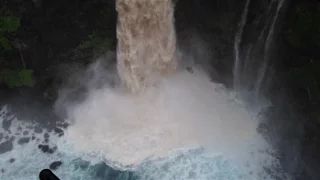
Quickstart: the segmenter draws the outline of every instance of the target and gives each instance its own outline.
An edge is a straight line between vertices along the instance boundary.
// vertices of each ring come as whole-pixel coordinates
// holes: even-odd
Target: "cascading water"
[[[117,36],[118,42],[117,57],[119,76],[126,86],[133,92],[139,92],[147,86],[157,73],[162,74],[166,74],[176,69],[177,63],[175,55],[176,51],[176,37],[174,25],[174,7],[171,0],[152,1],[148,0],[116,0],[116,8],[118,13]]]
[[[258,95],[260,91],[261,85],[266,74],[267,69],[270,59],[269,54],[270,56],[270,48],[271,44],[272,44],[275,25],[280,11],[283,5],[284,1],[285,0],[276,0],[278,1],[273,0],[278,3],[275,15],[273,17],[271,25],[267,36],[264,51],[264,58],[263,63],[259,71],[257,80],[255,84],[255,94]]]
[[[241,19],[239,28],[236,34],[234,46],[234,51],[235,59],[233,77],[234,75],[234,85],[235,89],[254,92],[256,98],[258,98],[260,93],[261,87],[265,78],[270,59],[270,54],[272,53],[270,50],[273,40],[275,25],[277,21],[280,11],[284,3],[284,0],[272,0],[265,14],[258,16],[253,20],[249,23],[254,27],[248,27],[247,38],[245,42],[243,42],[243,38],[244,34],[243,32],[246,25],[250,3],[250,0],[247,0],[245,5]],[[253,30],[256,29],[258,35],[255,36]],[[261,30],[257,27],[262,25],[261,24],[264,24]]]
[[[100,179],[193,179],[224,180],[289,179],[288,175],[281,171],[276,151],[256,130],[260,122],[259,111],[249,110],[250,104],[235,102],[232,95],[223,85],[213,83],[200,67],[192,67],[192,69],[177,68],[176,49],[173,21],[173,5],[171,1],[143,0],[117,0],[117,9],[119,13],[118,30],[118,72],[122,83],[134,93],[123,91],[121,85],[109,83],[111,72],[106,73],[100,61],[90,66],[88,70],[77,77],[86,89],[86,96],[84,100],[75,104],[65,102],[64,97],[68,97],[68,89],[61,91],[60,98],[57,102],[56,107],[66,107],[67,116],[66,121],[70,124],[67,128],[57,127],[50,131],[37,129],[38,125],[31,121],[21,121],[10,114],[8,109],[4,108],[0,111],[0,121],[2,125],[0,143],[0,159],[1,179],[36,179],[37,174],[41,169],[51,167],[61,179],[83,179],[87,180]],[[104,86],[95,86],[97,81],[105,80]],[[90,74],[89,82],[84,81],[89,78],[85,74]],[[170,76],[162,76],[170,71]]]
[[[239,26],[239,29],[236,34],[234,46],[235,57],[235,61],[233,70],[234,78],[234,90],[235,88],[238,92],[240,87],[241,81],[240,83],[241,77],[240,79],[241,73],[241,63],[239,51],[240,51],[239,47],[241,42],[242,35],[244,26],[246,22],[248,12],[250,1],[251,0],[247,0],[245,6],[241,19]]]

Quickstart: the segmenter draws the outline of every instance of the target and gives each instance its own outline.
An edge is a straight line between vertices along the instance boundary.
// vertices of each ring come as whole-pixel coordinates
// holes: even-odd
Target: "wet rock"
[[[46,139],[50,137],[48,133],[44,133],[44,138],[46,138]]]
[[[49,167],[51,170],[55,170],[59,168],[62,164],[62,162],[60,161],[56,161],[52,163],[51,163]]]
[[[70,125],[68,123],[64,122],[65,123],[61,123],[60,126],[64,129],[65,129]]]
[[[11,136],[9,139],[9,141],[13,142],[15,140],[15,136]]]
[[[3,154],[12,150],[13,149],[13,145],[11,141],[9,140],[6,141],[0,144],[0,154]]]
[[[28,131],[24,131],[23,134],[24,135],[28,135],[30,133]]]
[[[54,128],[54,132],[58,134],[63,133],[63,130],[59,128],[55,127],[57,128]]]
[[[42,127],[37,126],[34,128],[34,132],[37,133],[42,133],[44,131],[40,128]]]
[[[55,127],[57,128],[54,128],[54,132],[59,135],[59,137],[63,136],[64,134],[63,130],[59,128]]]
[[[9,131],[10,127],[11,127],[12,121],[10,120],[5,120],[2,122],[2,126],[4,130]]]
[[[8,161],[11,163],[12,163],[16,160],[13,158],[12,158]]]
[[[57,150],[57,147],[50,148],[50,146],[48,145],[38,145],[38,149],[40,149],[43,153],[47,153],[52,154]]]
[[[44,153],[48,153],[49,149],[50,149],[48,145],[38,145],[38,148]]]
[[[187,69],[186,67],[187,71],[191,72],[189,73],[194,73],[193,69],[191,68],[193,67],[187,67]]]
[[[33,137],[30,139],[35,140],[35,136],[31,136]]]
[[[45,143],[49,143],[49,139],[47,137],[44,141]]]
[[[18,144],[22,145],[27,143],[31,140],[30,139],[29,137],[24,137],[18,140]]]
[[[49,154],[53,154],[57,149],[57,147],[53,147],[51,148],[50,148],[48,152]]]

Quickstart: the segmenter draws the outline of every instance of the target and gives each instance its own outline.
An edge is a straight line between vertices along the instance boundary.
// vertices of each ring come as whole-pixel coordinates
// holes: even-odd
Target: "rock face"
[[[12,121],[10,120],[5,120],[2,122],[2,126],[4,130],[9,131]]]
[[[116,0],[116,9],[118,13],[117,36],[118,41],[117,50],[117,66],[120,78],[125,85],[133,92],[139,92],[150,83],[154,80],[155,76],[162,74],[167,74],[173,70],[175,70],[177,65],[176,54],[176,35],[174,25],[174,6],[171,0]]]
[[[13,148],[13,146],[12,141],[8,140],[0,144],[0,154],[3,154],[12,150]]]
[[[38,149],[40,149],[43,153],[47,153],[52,154],[57,150],[57,147],[52,147],[51,149],[49,145],[44,145],[40,144],[39,146],[38,144]]]
[[[54,128],[54,132],[59,135],[59,137],[63,136],[64,134],[63,130],[59,128],[55,127],[57,128]]]
[[[20,145],[28,143],[30,141],[30,137],[24,137],[18,140],[18,144],[20,144]]]
[[[62,162],[60,161],[56,161],[52,163],[51,163],[49,167],[50,169],[55,170],[59,168],[62,164]]]
[[[12,158],[8,161],[11,163],[12,163],[16,160],[13,158]]]

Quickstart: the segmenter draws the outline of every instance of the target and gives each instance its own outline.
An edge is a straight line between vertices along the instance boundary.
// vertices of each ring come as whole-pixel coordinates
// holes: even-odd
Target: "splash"
[[[85,102],[68,115],[77,121],[76,123],[68,129],[68,136],[76,142],[80,149],[91,149],[89,150],[101,149],[110,161],[118,161],[126,165],[139,164],[147,158],[152,156],[159,157],[166,157],[170,151],[181,148],[198,148],[204,145],[208,148],[213,148],[217,153],[229,151],[239,144],[251,142],[255,139],[258,121],[254,121],[246,110],[242,109],[232,109],[232,105],[227,103],[227,94],[216,92],[219,89],[217,85],[210,83],[209,78],[200,74],[190,74],[186,70],[175,75],[169,79],[163,79],[161,83],[156,87],[147,89],[145,93],[139,95],[135,95],[119,92],[115,89],[108,88],[101,90],[93,91]]]
[[[256,131],[259,121],[255,112],[248,113],[244,103],[237,104],[232,96],[221,84],[214,84],[201,68],[192,67],[192,72],[178,68],[176,53],[176,38],[173,19],[173,3],[169,0],[158,1],[154,0],[116,0],[116,8],[118,13],[117,36],[118,40],[117,57],[117,65],[118,73],[122,82],[133,94],[122,90],[121,86],[106,86],[102,88],[88,88],[87,98],[82,102],[68,108],[67,115],[71,124],[65,134],[65,138],[74,151],[89,159],[94,159],[98,157],[112,167],[122,169],[129,169],[139,173],[143,179],[273,179],[279,164],[274,151],[264,138]],[[164,174],[168,169],[172,169],[172,173]]]
[[[129,169],[145,177],[144,179],[161,178],[167,176],[172,179],[179,179],[185,177],[184,179],[258,179],[262,177],[272,179],[270,174],[263,168],[267,167],[273,169],[280,166],[272,148],[268,143],[256,130],[260,121],[254,112],[248,112],[244,104],[235,102],[232,93],[227,91],[223,85],[211,83],[210,78],[200,69],[193,67],[193,74],[186,70],[180,70],[169,77],[162,77],[155,86],[151,86],[145,89],[144,93],[133,94],[122,91],[120,87],[113,87],[107,86],[97,89],[91,89],[86,100],[68,109],[68,116],[71,124],[65,133],[65,138],[75,152],[82,153],[81,157],[87,157],[88,160],[98,158],[113,167],[125,170]],[[165,168],[171,169],[172,173],[166,174]],[[193,177],[188,175],[190,171],[194,171]],[[181,177],[175,177],[181,172]],[[65,151],[70,151],[68,147]]]
[[[134,93],[142,90],[160,74],[167,74],[176,69],[177,61],[175,56],[176,48],[176,37],[174,25],[174,7],[171,0],[116,0],[116,9],[118,13],[117,36],[118,41],[117,54],[117,64],[119,75],[123,83]]]
[[[156,136],[149,131],[138,132],[143,128],[127,129],[123,130],[115,126],[111,127],[103,126],[103,121],[112,121],[108,118],[100,117],[103,110],[97,116],[93,117],[89,109],[82,109],[82,115],[87,114],[91,119],[83,119],[86,123],[77,120],[68,130],[64,130],[65,136],[44,129],[40,131],[35,129],[39,124],[34,122],[16,118],[12,113],[3,107],[0,111],[0,131],[2,135],[0,139],[0,171],[2,179],[36,179],[41,169],[51,167],[52,163],[58,161],[63,164],[54,172],[62,179],[79,180],[90,180],[117,179],[121,180],[182,179],[193,180],[197,179],[220,180],[237,180],[276,179],[273,174],[266,173],[264,168],[270,168],[272,173],[279,174],[279,172],[273,172],[278,163],[276,158],[268,150],[268,146],[265,142],[261,142],[260,136],[248,137],[254,131],[246,132],[249,128],[240,130],[243,126],[226,128],[228,126],[213,127],[212,131],[221,128],[227,131],[220,131],[220,141],[212,142],[209,138],[205,139],[195,138],[192,134],[188,135],[192,140],[181,138],[184,131],[189,132],[191,122],[171,128],[181,132],[173,132],[182,142],[172,147],[184,146],[182,149],[169,153],[161,158],[159,153],[159,146],[154,144],[144,145],[147,149],[139,152],[130,147],[138,139],[150,143],[146,138]],[[117,167],[116,162],[109,161],[116,155],[126,152],[134,158],[127,156],[117,161],[127,162],[134,160],[138,160],[150,150],[152,145],[156,151],[153,158],[146,159],[128,170],[128,166]],[[129,134],[133,142],[126,142],[120,141],[105,149],[103,143],[109,140],[121,140],[119,134],[125,132],[136,132]],[[239,121],[239,117],[249,118],[243,109],[230,106],[234,111],[232,116],[225,116]],[[170,121],[168,125],[161,125],[164,121],[160,121],[154,125],[160,129],[176,123]],[[224,89],[216,85],[208,85],[216,88],[216,93],[223,93]],[[195,148],[201,142],[205,142],[203,147],[188,149],[193,144],[187,142],[194,142]],[[215,145],[209,151],[204,148],[213,143],[220,143]],[[212,120],[219,122],[219,117],[224,115],[218,113]],[[161,138],[164,141],[177,143],[172,138]],[[117,136],[104,136],[111,128],[116,128],[108,134]],[[204,122],[200,115],[196,121],[200,124]],[[198,130],[202,129],[210,134],[209,130],[198,125]],[[89,131],[97,130],[94,136],[90,136]],[[48,149],[40,148],[40,145],[49,147]],[[103,99],[95,105],[102,105]],[[90,120],[97,119],[88,126]],[[279,179],[287,179],[284,175]],[[84,103],[78,106],[85,107]],[[193,113],[188,113],[183,116],[187,116]],[[179,76],[190,77],[183,74]],[[202,78],[198,75],[195,79]],[[110,96],[116,96],[112,92]],[[10,149],[4,147],[10,145]],[[161,143],[167,145],[172,143]],[[176,80],[181,79],[176,76]],[[108,104],[107,108],[112,107]],[[217,132],[212,134],[219,135]],[[137,137],[134,135],[143,135]],[[197,102],[194,106],[199,105]],[[201,141],[194,141],[196,139]]]
[[[117,10],[119,14],[117,33],[118,41],[117,58],[118,62],[117,67],[120,78],[132,93],[128,93],[116,84],[110,86],[100,80],[114,80],[99,63],[93,65],[90,69],[87,77],[73,81],[84,85],[86,91],[84,100],[76,103],[65,103],[69,94],[60,94],[56,107],[65,108],[70,126],[64,130],[63,138],[52,132],[44,132],[40,133],[31,132],[30,142],[21,145],[15,138],[24,138],[23,131],[36,125],[32,122],[22,123],[17,119],[9,120],[12,124],[8,130],[0,129],[8,138],[4,140],[0,139],[0,147],[14,142],[11,148],[0,154],[1,175],[6,179],[36,179],[35,175],[44,167],[48,167],[53,159],[58,159],[64,162],[57,171],[57,175],[63,179],[144,179],[197,179],[224,180],[289,179],[279,169],[279,163],[276,152],[256,129],[259,123],[258,112],[250,112],[246,109],[247,104],[234,98],[233,93],[225,89],[223,85],[212,83],[207,75],[201,68],[192,67],[187,70],[182,69],[177,70],[176,41],[173,23],[173,3],[169,0],[117,0]],[[47,146],[57,147],[52,153],[40,152],[43,143]],[[7,118],[7,114],[0,111],[0,121],[2,125]],[[16,158],[16,162],[11,163],[11,157]]]
[[[16,118],[14,114],[10,111],[8,107],[6,106],[0,108],[0,124],[4,125],[0,127],[0,178],[6,180],[13,179],[17,180],[34,179],[38,179],[38,175],[41,170],[47,168],[53,168],[53,163],[58,164],[54,170],[60,179],[79,180],[85,180],[120,179],[129,179],[130,175],[130,172],[123,172],[112,169],[101,162],[93,163],[87,161],[81,160],[81,155],[76,153],[72,148],[67,149],[68,145],[63,137],[61,137],[62,129],[59,133],[45,129],[40,128],[41,124],[28,120]],[[96,172],[102,169],[105,171],[102,175]]]

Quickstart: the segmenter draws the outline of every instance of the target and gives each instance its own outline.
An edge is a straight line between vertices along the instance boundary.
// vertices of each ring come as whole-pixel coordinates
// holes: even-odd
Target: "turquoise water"
[[[161,85],[150,89],[143,94],[135,96],[110,88],[92,90],[87,98],[82,102],[67,108],[69,125],[66,129],[57,125],[50,130],[42,128],[42,125],[30,120],[18,119],[5,107],[0,109],[0,166],[1,180],[35,180],[42,169],[48,168],[53,169],[54,173],[63,180],[124,180],[129,179],[138,180],[257,180],[290,179],[281,170],[277,152],[256,130],[259,123],[256,113],[249,113],[243,104],[221,86],[213,83],[205,76],[195,73],[181,72],[170,79],[164,80]],[[49,118],[37,122],[49,122]]]
[[[1,129],[1,144],[8,142],[12,142],[12,148],[4,153],[0,153],[0,159],[1,179],[8,180],[14,179],[21,180],[37,179],[39,173],[42,169],[50,167],[50,164],[56,161],[61,161],[62,165],[57,168],[54,172],[60,179],[77,180],[151,180],[163,179],[166,180],[172,179],[215,180],[235,180],[266,179],[274,179],[274,176],[262,171],[254,172],[259,170],[255,167],[250,168],[250,164],[243,166],[236,162],[221,155],[208,155],[203,148],[176,151],[169,156],[164,158],[155,158],[143,161],[142,163],[134,167],[129,166],[118,168],[114,162],[109,162],[97,153],[80,153],[72,148],[72,146],[64,136],[59,137],[55,131],[49,132],[42,130],[42,132],[34,131],[37,124],[33,122],[28,122],[19,120],[12,115],[7,115],[7,109],[3,107],[1,111],[0,123],[3,125]],[[44,153],[41,149],[38,148],[39,144],[48,145],[53,151]],[[21,144],[21,138],[29,138],[27,143]],[[50,138],[47,142],[45,137]]]

